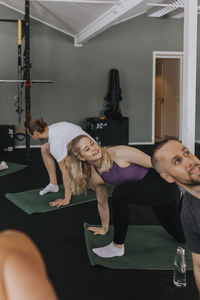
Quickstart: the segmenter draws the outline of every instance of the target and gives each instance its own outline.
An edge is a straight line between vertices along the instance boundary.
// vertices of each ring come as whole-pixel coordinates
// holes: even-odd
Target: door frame
[[[155,88],[156,82],[155,78],[156,74],[156,59],[159,58],[175,58],[180,59],[180,112],[179,131],[179,140],[183,139],[182,138],[182,105],[183,99],[182,101],[183,95],[182,89],[183,87],[183,52],[171,51],[153,51],[153,59],[152,78],[152,144],[156,143],[155,142]]]

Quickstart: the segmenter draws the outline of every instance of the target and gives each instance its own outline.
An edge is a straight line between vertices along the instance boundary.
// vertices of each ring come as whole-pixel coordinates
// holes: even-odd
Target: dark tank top
[[[96,170],[102,179],[106,182],[116,186],[117,185],[124,183],[122,182],[131,181],[135,181],[143,179],[145,177],[149,170],[149,168],[143,167],[132,163],[127,167],[119,167],[114,161],[113,164],[112,168],[105,172],[101,173],[97,170]]]

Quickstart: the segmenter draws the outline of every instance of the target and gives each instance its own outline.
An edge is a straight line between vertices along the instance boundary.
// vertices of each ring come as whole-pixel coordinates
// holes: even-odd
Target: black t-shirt
[[[184,232],[187,244],[190,250],[195,253],[200,254],[200,199],[197,198],[187,192],[184,193],[181,212],[181,219]]]

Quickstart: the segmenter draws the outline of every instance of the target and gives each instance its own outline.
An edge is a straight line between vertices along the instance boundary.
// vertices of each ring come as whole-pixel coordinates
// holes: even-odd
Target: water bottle
[[[174,262],[173,282],[177,287],[186,287],[186,268],[185,255],[185,251],[182,247],[178,247]]]

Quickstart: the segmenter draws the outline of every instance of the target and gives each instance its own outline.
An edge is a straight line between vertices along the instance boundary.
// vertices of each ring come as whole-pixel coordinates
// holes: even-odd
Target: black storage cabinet
[[[129,128],[128,121],[128,117],[123,117],[123,118],[115,120],[110,119],[90,118],[86,119],[87,126],[86,130],[97,142],[99,144],[102,146],[107,146],[124,145],[128,145]]]
[[[15,129],[14,125],[0,125],[0,152],[10,151],[14,151],[15,147]]]

